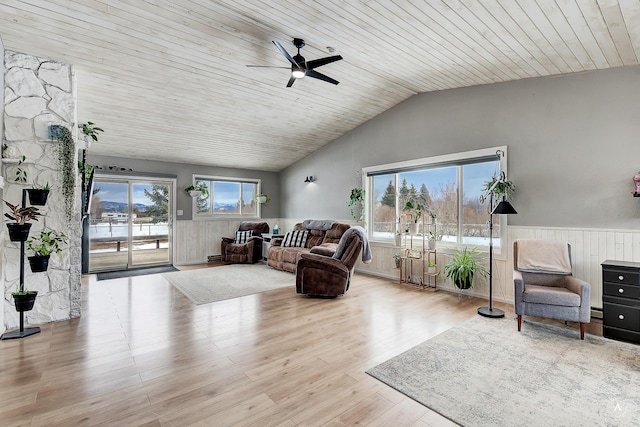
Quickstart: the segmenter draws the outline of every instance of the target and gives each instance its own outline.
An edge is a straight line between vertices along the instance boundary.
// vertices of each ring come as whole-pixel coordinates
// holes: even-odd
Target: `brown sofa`
[[[290,272],[295,273],[297,263],[303,253],[309,253],[313,247],[321,246],[324,255],[331,256],[333,255],[344,232],[350,228],[350,225],[341,223],[334,223],[329,230],[310,229],[304,228],[303,223],[299,223],[294,226],[294,230],[309,230],[309,235],[306,242],[305,247],[282,247],[283,238],[275,238],[271,240],[271,245],[267,252],[267,264],[271,267]]]

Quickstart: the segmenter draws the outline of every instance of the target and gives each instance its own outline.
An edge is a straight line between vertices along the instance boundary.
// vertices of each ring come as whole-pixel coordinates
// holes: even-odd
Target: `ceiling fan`
[[[291,87],[296,80],[307,76],[328,82],[336,85],[340,82],[334,79],[316,71],[315,68],[343,59],[342,56],[338,55],[307,61],[300,53],[300,49],[305,46],[304,40],[299,38],[293,38],[293,45],[298,49],[298,53],[292,57],[278,41],[273,41],[274,44],[282,54],[291,64],[291,76],[286,87]],[[247,65],[247,67],[274,68],[282,68],[286,69],[290,67],[267,66],[255,65]]]

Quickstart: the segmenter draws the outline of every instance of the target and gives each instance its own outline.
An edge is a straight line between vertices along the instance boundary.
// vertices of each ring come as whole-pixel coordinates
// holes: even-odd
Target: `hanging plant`
[[[357,187],[351,190],[350,199],[347,203],[350,209],[350,213],[353,218],[359,222],[363,222],[364,218],[364,209],[363,209],[365,201],[365,189]],[[356,214],[355,210],[358,205],[360,208],[360,213],[359,218]]]
[[[256,202],[260,204],[269,204],[271,200],[269,196],[267,194],[261,193],[259,195],[258,193],[255,197]]]
[[[59,172],[62,176],[61,192],[65,200],[65,214],[68,222],[71,222],[73,218],[73,212],[75,197],[76,178],[75,169],[76,165],[74,161],[75,155],[75,142],[70,130],[66,127],[60,126],[57,133],[56,138],[59,143],[57,147],[58,151],[58,168]]]
[[[494,200],[499,201],[505,196],[507,200],[511,201],[516,190],[516,188],[513,182],[505,179],[504,177],[494,175],[491,180],[485,182],[483,188],[483,192],[480,197],[480,202],[483,203],[488,199],[490,192],[491,188],[493,187]]]

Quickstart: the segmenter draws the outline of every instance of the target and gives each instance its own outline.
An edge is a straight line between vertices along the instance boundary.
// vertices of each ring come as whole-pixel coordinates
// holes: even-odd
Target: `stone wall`
[[[80,316],[80,261],[80,213],[79,180],[76,179],[73,216],[70,221],[66,218],[57,146],[57,142],[48,139],[48,127],[53,124],[65,126],[71,130],[77,143],[75,76],[71,66],[46,59],[10,51],[5,51],[4,120],[2,174],[5,180],[4,199],[14,204],[20,204],[23,189],[50,184],[51,190],[46,206],[40,208],[43,215],[38,222],[33,222],[31,236],[46,228],[64,232],[69,238],[69,244],[60,255],[52,254],[48,271],[44,273],[31,273],[28,262],[25,266],[25,289],[39,291],[33,311],[25,312],[25,321],[30,324],[38,324]],[[5,231],[2,265],[5,279],[4,285],[5,325],[9,328],[18,326],[19,316],[13,307],[12,293],[19,285],[20,244],[9,241]],[[18,167],[28,172],[26,183],[15,182]],[[75,168],[77,164],[77,149],[75,158],[65,160]],[[17,164],[22,155],[27,159],[21,164]],[[3,213],[8,210],[3,203]]]

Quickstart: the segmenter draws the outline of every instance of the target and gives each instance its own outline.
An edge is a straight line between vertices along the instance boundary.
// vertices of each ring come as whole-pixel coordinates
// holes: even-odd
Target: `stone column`
[[[69,238],[69,244],[60,255],[52,254],[48,271],[44,273],[31,273],[28,263],[25,267],[25,289],[39,291],[33,311],[25,312],[27,324],[38,324],[77,317],[81,315],[80,268],[80,182],[76,177],[73,216],[69,219],[65,213],[65,201],[62,195],[61,170],[56,141],[49,139],[48,128],[53,124],[65,126],[71,130],[76,142],[75,157],[64,160],[77,169],[77,133],[75,75],[71,66],[46,59],[10,51],[5,51],[4,111],[3,160],[2,174],[5,180],[4,199],[14,204],[20,204],[23,189],[50,184],[51,190],[46,206],[41,208],[42,216],[38,222],[34,222],[30,235],[49,229],[64,232]],[[18,325],[18,314],[14,309],[11,294],[19,286],[19,244],[9,241],[7,237],[3,243],[5,249],[2,259],[5,281],[4,285],[5,325],[9,328]],[[27,172],[27,182],[23,184],[14,180],[18,166]],[[16,163],[23,155],[27,159],[21,164]]]

